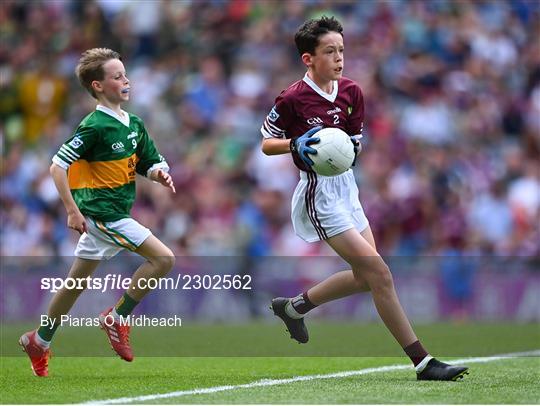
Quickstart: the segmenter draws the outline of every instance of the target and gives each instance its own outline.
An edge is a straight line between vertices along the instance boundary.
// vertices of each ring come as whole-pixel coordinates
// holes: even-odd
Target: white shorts
[[[352,170],[334,177],[328,177],[312,173],[301,171],[300,180],[294,192],[292,199],[292,211],[291,216],[294,229],[299,237],[308,242],[313,242],[330,238],[352,228],[356,229],[361,232],[368,227],[369,223],[358,198],[359,193]]]
[[[124,249],[134,251],[152,234],[150,230],[131,218],[125,218],[117,221],[109,222],[104,222],[98,221],[90,217],[85,217],[88,231],[82,234],[78,242],[74,255],[80,258],[95,260],[110,259]]]

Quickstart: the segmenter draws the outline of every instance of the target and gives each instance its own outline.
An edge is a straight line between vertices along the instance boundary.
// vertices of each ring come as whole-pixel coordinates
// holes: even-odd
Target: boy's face
[[[321,81],[327,81],[338,80],[342,75],[344,63],[344,48],[342,35],[336,32],[329,32],[319,37],[319,43],[315,50],[315,54],[313,55],[306,53],[301,56],[304,62]]]
[[[104,75],[104,79],[100,81],[94,81],[92,84],[95,92],[98,98],[103,98],[113,104],[118,104],[129,100],[129,92],[130,90],[129,81],[127,77],[123,63],[118,59],[112,59],[103,64]]]

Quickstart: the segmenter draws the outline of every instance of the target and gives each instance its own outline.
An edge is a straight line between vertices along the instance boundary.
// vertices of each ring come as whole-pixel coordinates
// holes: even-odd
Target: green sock
[[[47,324],[38,328],[37,333],[39,337],[46,341],[50,342],[56,330],[59,326],[59,324],[53,324],[52,320],[48,317]]]
[[[124,317],[128,316],[139,302],[138,302],[133,299],[126,293],[125,292],[123,296],[118,302],[115,307],[117,314],[123,317]]]

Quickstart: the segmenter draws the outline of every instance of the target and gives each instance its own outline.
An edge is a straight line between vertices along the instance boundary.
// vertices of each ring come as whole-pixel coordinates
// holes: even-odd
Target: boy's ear
[[[302,61],[307,67],[311,67],[313,64],[312,59],[313,57],[314,56],[309,53],[305,52],[307,53],[303,53],[301,57]]]
[[[94,91],[94,92],[98,93],[102,91],[103,88],[101,83],[99,81],[95,80],[91,82],[91,86]]]

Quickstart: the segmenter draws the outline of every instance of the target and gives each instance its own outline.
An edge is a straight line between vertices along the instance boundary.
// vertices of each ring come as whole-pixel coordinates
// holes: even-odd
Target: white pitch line
[[[407,369],[412,369],[411,364],[405,365],[394,365],[339,372],[321,375],[312,375],[300,376],[284,379],[264,379],[245,384],[229,385],[171,392],[159,394],[154,394],[131,397],[126,397],[102,400],[94,400],[83,403],[85,404],[122,404],[136,402],[142,402],[154,400],[202,394],[210,394],[220,392],[259,387],[273,386],[322,379],[329,379],[363,375],[372,373],[393,371]],[[472,363],[485,363],[518,357],[533,356],[540,356],[540,350],[511,353],[484,357],[466,358],[448,361],[449,364]]]

